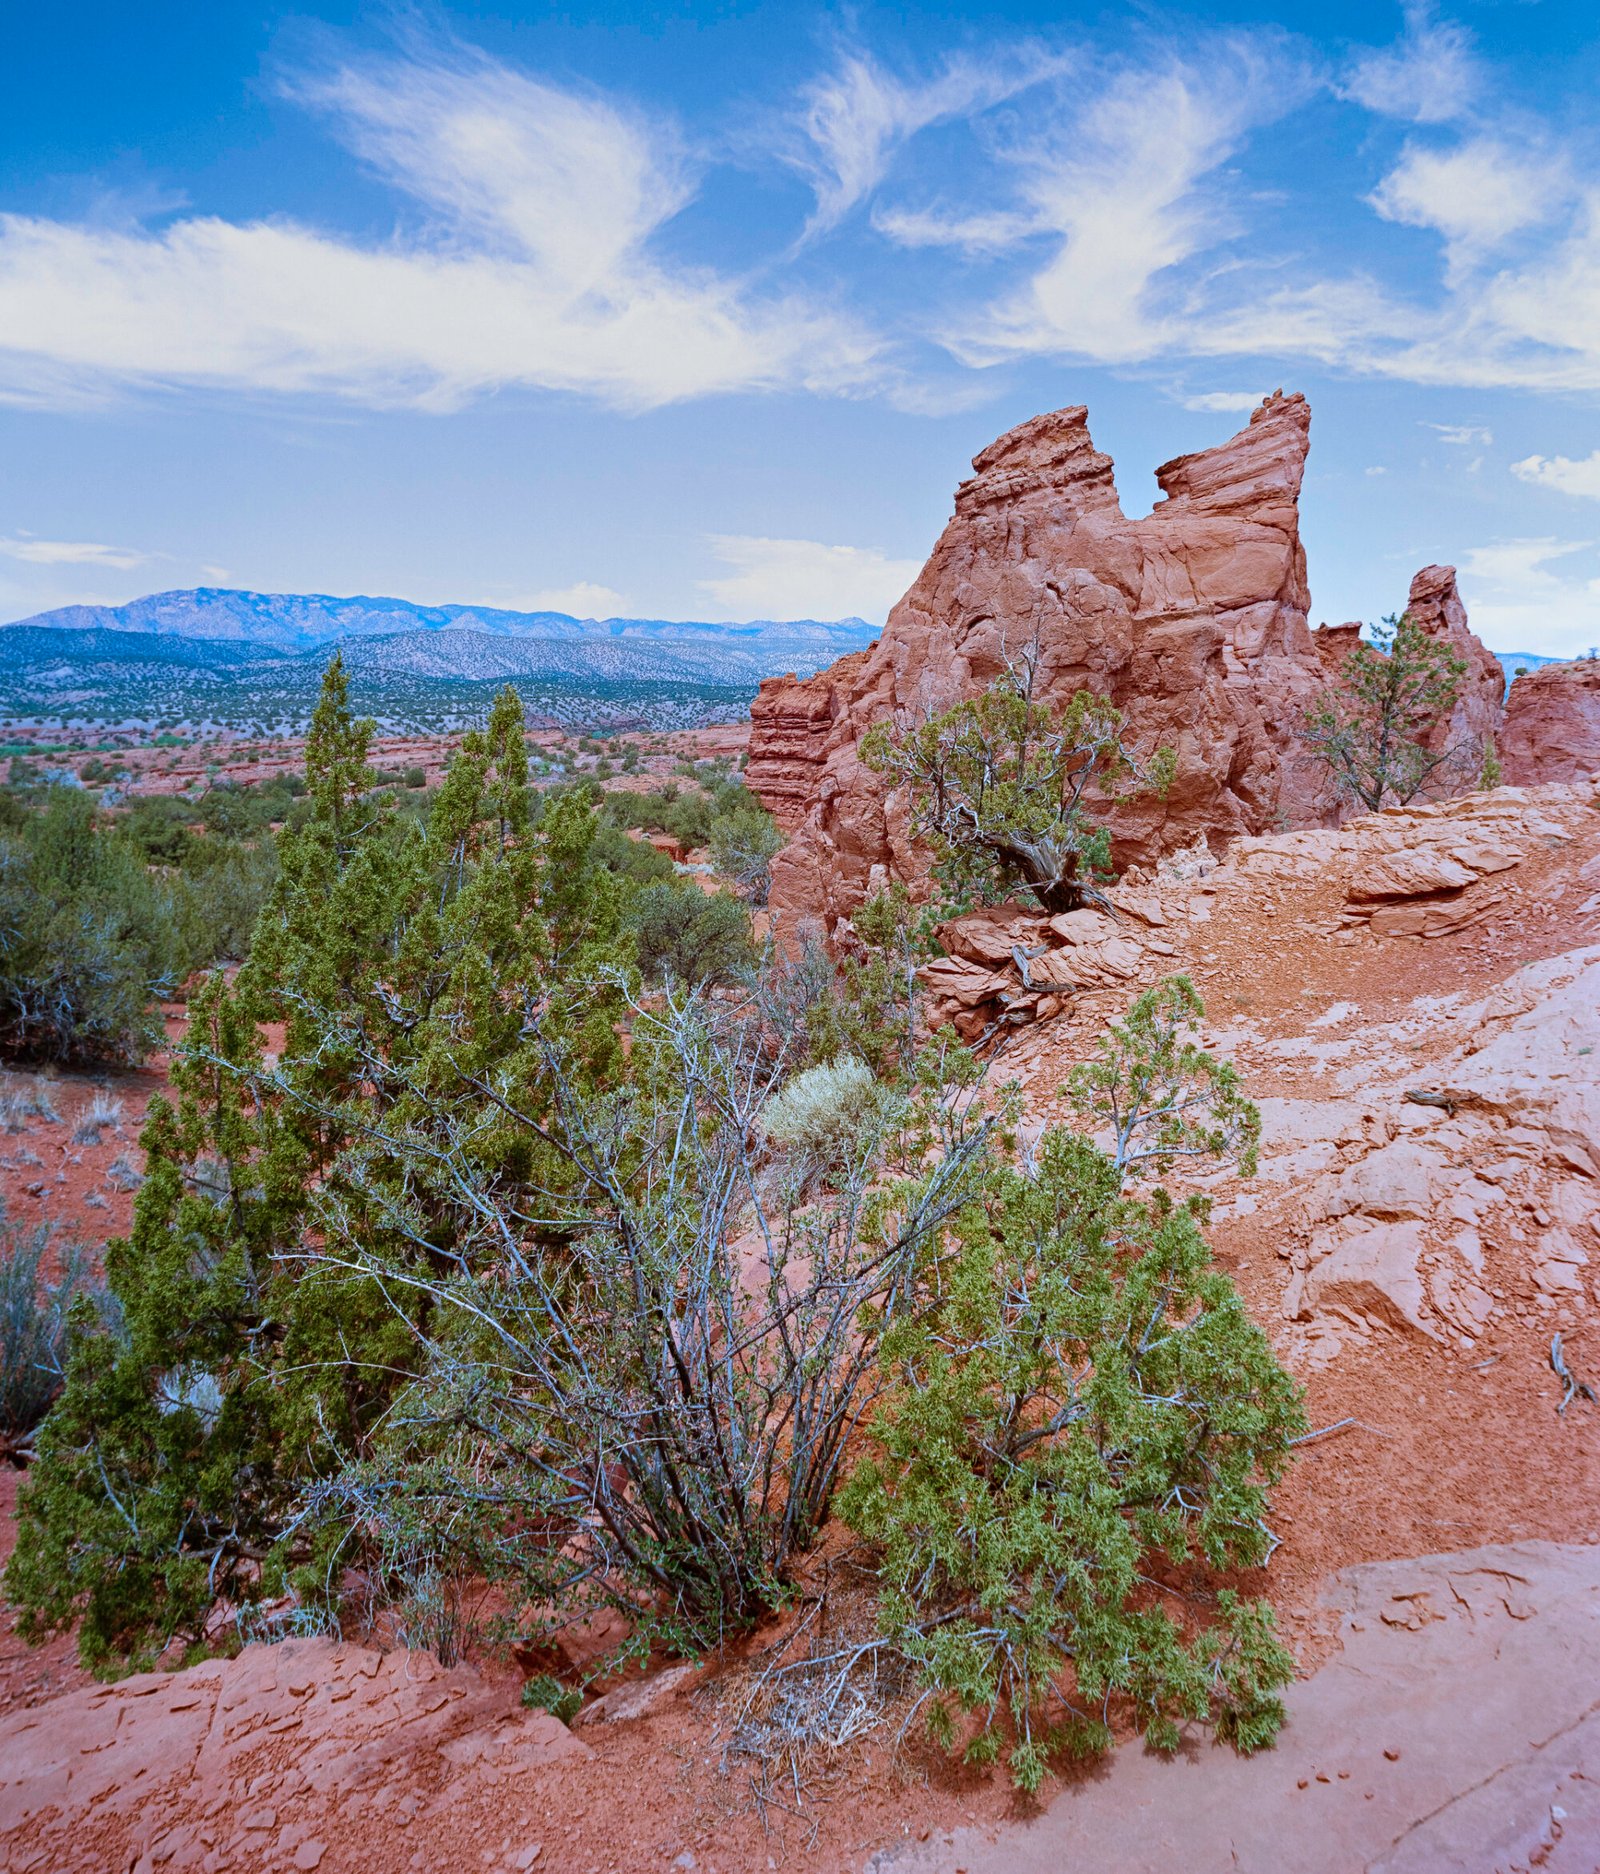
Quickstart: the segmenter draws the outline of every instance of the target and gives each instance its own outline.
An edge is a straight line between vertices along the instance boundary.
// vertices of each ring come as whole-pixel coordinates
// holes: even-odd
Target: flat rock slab
[[[1593,1874],[1600,1865],[1600,1547],[1528,1542],[1351,1569],[1332,1579],[1327,1594],[1339,1613],[1343,1651],[1288,1694],[1289,1720],[1275,1749],[1247,1759],[1200,1739],[1170,1761],[1129,1745],[1069,1782],[1037,1820],[993,1833],[973,1829],[885,1851],[870,1864],[874,1874],[1124,1874],[1213,1874],[1523,1874]]]
[[[492,1687],[466,1666],[445,1670],[429,1654],[377,1653],[351,1644],[309,1639],[248,1647],[234,1659],[210,1661],[181,1672],[144,1674],[13,1713],[0,1723],[0,1874],[64,1874],[116,1868],[167,1874],[217,1867],[320,1866],[329,1834],[349,1835],[351,1821],[409,1818],[424,1804],[447,1802],[452,1785],[527,1778],[587,1748],[550,1714],[516,1710],[505,1688]]]

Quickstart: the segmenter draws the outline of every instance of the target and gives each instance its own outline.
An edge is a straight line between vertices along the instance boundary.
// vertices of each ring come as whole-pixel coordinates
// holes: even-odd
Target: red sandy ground
[[[265,781],[284,774],[304,772],[304,740],[270,741],[220,733],[178,748],[132,747],[101,753],[98,758],[110,768],[129,772],[136,793],[173,794],[219,779],[241,784]],[[616,737],[617,754],[631,745],[640,751],[640,771],[634,776],[614,774],[607,786],[645,790],[671,777],[678,761],[723,759],[737,763],[749,740],[749,724],[743,723],[656,735],[630,733]],[[373,766],[386,771],[423,767],[427,786],[438,785],[458,735],[375,737],[370,754]],[[547,759],[566,761],[570,772],[590,772],[596,757],[578,755],[579,734],[556,729],[531,729],[526,740]],[[85,736],[83,755],[56,754],[43,758],[43,765],[82,767],[97,744]]]
[[[1532,1537],[1600,1543],[1600,1410],[1553,1411],[1560,1390],[1548,1367],[1549,1332],[1561,1319],[1536,1310],[1531,1282],[1519,1308],[1466,1355],[1420,1339],[1379,1338],[1307,1377],[1312,1424],[1357,1418],[1361,1426],[1307,1445],[1275,1500],[1274,1525],[1284,1540],[1269,1570],[1247,1588],[1270,1591],[1305,1670],[1330,1649],[1316,1591],[1327,1575],[1346,1566]],[[990,1824],[1029,1812],[999,1772],[968,1770],[915,1745],[896,1754],[870,1737],[809,1789],[800,1815],[771,1816],[765,1833],[751,1805],[747,1764],[723,1759],[709,1708],[691,1697],[634,1724],[582,1728],[593,1757],[564,1763],[512,1790],[463,1783],[445,1818],[332,1839],[324,1868],[473,1870],[502,1866],[500,1843],[543,1842],[542,1869],[662,1869],[689,1853],[701,1874],[789,1867],[860,1869],[875,1849],[966,1823]],[[1267,1035],[1304,1033],[1308,1015],[1349,1001],[1367,1026],[1400,1017],[1418,996],[1485,990],[1520,966],[1574,947],[1580,897],[1570,861],[1551,854],[1521,868],[1518,895],[1495,922],[1447,939],[1351,945],[1317,939],[1337,907],[1270,887],[1238,915],[1196,927],[1186,956],[1218,1027],[1244,1013]],[[95,1241],[127,1221],[128,1199],[109,1192],[105,1209],[84,1209],[160,1078],[160,1066],[108,1080],[126,1104],[123,1134],[91,1149],[64,1146],[72,1115],[93,1089],[64,1075],[58,1083],[61,1127],[32,1122],[23,1142],[46,1161],[43,1170],[4,1172],[6,1202],[15,1218],[52,1217]],[[1285,1340],[1281,1302],[1288,1275],[1276,1228],[1245,1216],[1214,1228],[1216,1253],[1271,1336]],[[30,1654],[7,1625],[0,1633],[0,1709],[35,1703],[84,1682],[63,1641]],[[1054,1087],[1119,998],[1083,998],[1071,1020],[1052,1024],[1025,1073],[1033,1109],[1048,1114]],[[1322,1096],[1313,1076],[1246,1046],[1234,1052],[1252,1095]],[[1577,1317],[1566,1323],[1569,1354],[1579,1371],[1600,1372],[1600,1330]],[[0,1486],[0,1518],[9,1526],[13,1479]],[[1429,1043],[1415,1049],[1419,1081],[1426,1082]],[[20,1140],[0,1136],[0,1159],[14,1156]]]

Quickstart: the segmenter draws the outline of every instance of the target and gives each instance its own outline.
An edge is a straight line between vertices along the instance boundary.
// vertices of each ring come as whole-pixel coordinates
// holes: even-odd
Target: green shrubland
[[[6,1588],[32,1636],[75,1626],[84,1660],[105,1674],[274,1632],[331,1630],[385,1615],[390,1631],[453,1655],[475,1583],[495,1588],[496,1636],[533,1650],[604,1607],[627,1616],[627,1651],[702,1654],[793,1604],[818,1533],[840,1515],[878,1576],[879,1632],[863,1652],[897,1659],[934,1731],[1034,1787],[1057,1752],[1098,1748],[1129,1717],[1159,1746],[1201,1719],[1245,1749],[1269,1740],[1289,1667],[1264,1604],[1231,1591],[1271,1550],[1266,1497],[1303,1422],[1298,1394],[1205,1247],[1205,1204],[1174,1187],[1186,1167],[1252,1161],[1258,1122],[1233,1073],[1192,1039],[1200,1002],[1181,978],[1145,994],[1070,1085],[1077,1121],[1022,1144],[1017,1101],[951,1033],[927,1034],[915,986],[934,920],[896,887],[857,914],[860,951],[843,969],[818,949],[758,952],[743,896],[701,891],[622,827],[688,800],[709,829],[751,811],[720,772],[672,797],[602,795],[591,783],[531,790],[521,704],[506,690],[419,814],[367,772],[371,725],[354,719],[336,660],[307,747],[304,806],[276,836],[276,865],[242,968],[197,990],[169,1099],[152,1103],[131,1233],[106,1253],[114,1318],[80,1301],[66,1340],[64,1389],[39,1431]],[[545,1676],[530,1701],[567,1716],[581,1687]]]

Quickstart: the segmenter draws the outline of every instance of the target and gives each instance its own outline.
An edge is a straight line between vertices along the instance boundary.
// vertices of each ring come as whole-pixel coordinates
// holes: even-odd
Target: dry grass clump
[[[105,1180],[118,1191],[131,1192],[137,1191],[143,1183],[143,1177],[129,1153],[120,1153],[107,1170]]]
[[[711,1741],[721,1741],[721,1773],[739,1783],[737,1808],[757,1814],[765,1831],[784,1834],[786,1820],[800,1824],[814,1841],[822,1803],[851,1777],[861,1743],[882,1734],[891,1750],[899,1749],[924,1699],[904,1655],[881,1635],[869,1576],[862,1570],[858,1581],[834,1582],[803,1602],[795,1618],[770,1645],[711,1680],[700,1697],[716,1707]]]
[[[98,1090],[89,1104],[79,1115],[71,1135],[72,1143],[82,1145],[99,1145],[103,1131],[110,1130],[120,1132],[123,1118],[123,1101],[103,1090]]]
[[[58,1122],[60,1117],[47,1083],[38,1077],[27,1080],[12,1080],[0,1089],[0,1128],[13,1135],[26,1131],[28,1121],[33,1118],[41,1118],[51,1123]]]

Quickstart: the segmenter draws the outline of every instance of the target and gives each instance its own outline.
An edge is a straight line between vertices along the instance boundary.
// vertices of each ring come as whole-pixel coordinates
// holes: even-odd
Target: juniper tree
[[[246,1609],[294,1582],[302,1596],[326,1592],[335,1553],[350,1554],[351,1529],[304,1513],[308,1489],[366,1447],[416,1362],[420,1290],[408,1312],[385,1287],[318,1250],[330,1218],[345,1218],[398,1264],[453,1268],[477,1233],[482,1191],[538,1153],[537,1143],[486,1108],[476,1084],[490,1067],[528,1112],[548,1107],[544,1055],[527,1041],[529,1024],[562,1041],[569,1073],[603,1079],[620,1060],[614,1003],[595,972],[627,961],[618,886],[587,858],[596,822],[582,802],[561,803],[529,837],[521,706],[503,693],[484,731],[466,736],[425,827],[397,815],[368,785],[369,723],[353,720],[338,659],[329,670],[307,754],[312,817],[283,841],[281,870],[236,983],[214,977],[191,1003],[189,1030],[172,1073],[174,1101],[154,1101],[142,1140],[148,1160],[129,1238],[109,1245],[106,1270],[123,1319],[118,1334],[80,1317],[61,1398],[41,1434],[6,1587],[34,1633],[80,1620],[80,1650],[95,1668],[148,1658],[174,1639],[198,1645],[219,1601]],[[470,1113],[470,1151],[443,1168],[433,1141],[442,1113]],[[281,1046],[267,1050],[268,1023],[280,1026]]]
[[[1467,661],[1445,643],[1433,637],[1408,613],[1387,616],[1346,658],[1335,681],[1308,712],[1303,736],[1330,770],[1337,791],[1371,811],[1408,803],[1437,780],[1468,778],[1477,762],[1488,774],[1493,751],[1443,733],[1468,670]]]
[[[1131,1713],[1154,1745],[1173,1748],[1182,1720],[1206,1720],[1245,1750],[1269,1741],[1283,1715],[1277,1693],[1292,1671],[1265,1604],[1220,1591],[1207,1622],[1161,1576],[1197,1557],[1213,1570],[1257,1566],[1271,1551],[1265,1500],[1304,1421],[1299,1393],[1206,1249],[1203,1200],[1129,1194],[1134,1175],[1157,1176],[1191,1153],[1252,1152],[1258,1121],[1229,1070],[1178,1035],[1201,1009],[1181,979],[1143,996],[1070,1091],[1103,1147],[1062,1126],[1044,1133],[1031,1169],[998,1163],[923,1276],[931,1305],[903,1313],[884,1340],[894,1391],[873,1425],[876,1450],[853,1474],[840,1501],[844,1516],[881,1554],[884,1632],[919,1670],[934,1736],[953,1741],[965,1725],[969,1760],[1006,1756],[1018,1784],[1036,1789],[1053,1754],[1104,1748],[1116,1716]]]
[[[1109,830],[1090,816],[1091,791],[1114,798],[1134,789],[1164,794],[1174,774],[1174,756],[1165,749],[1143,762],[1124,741],[1125,718],[1109,701],[1082,689],[1059,708],[1035,701],[1036,650],[981,693],[917,725],[876,725],[861,739],[861,759],[908,789],[911,833],[935,852],[934,871],[951,903],[998,902],[1024,888],[1049,912],[1065,912],[1103,899],[1102,885],[1110,876],[1111,847]]]

